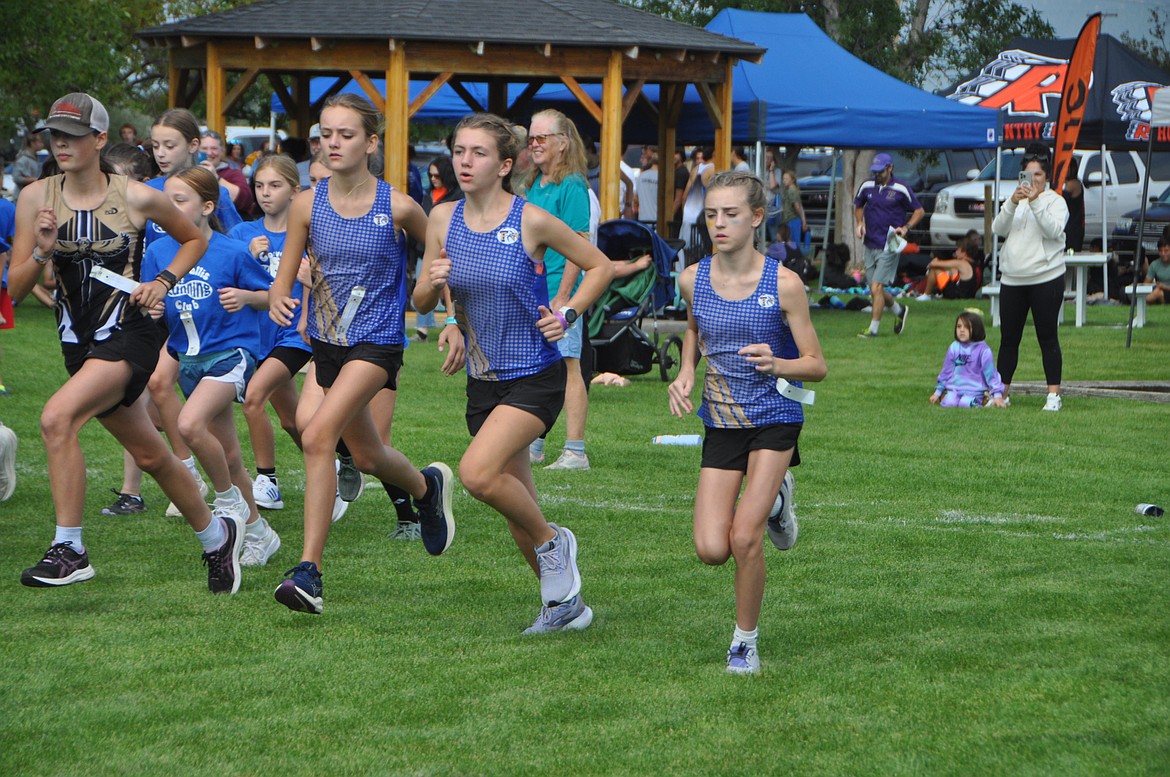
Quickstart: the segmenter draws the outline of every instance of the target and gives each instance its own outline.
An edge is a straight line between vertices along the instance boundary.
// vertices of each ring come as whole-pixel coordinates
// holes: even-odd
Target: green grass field
[[[577,532],[585,594],[597,617],[587,632],[522,639],[539,606],[537,587],[498,516],[460,491],[456,495],[457,537],[447,556],[431,559],[418,544],[389,541],[394,513],[381,489],[370,487],[332,532],[326,555],[324,616],[291,613],[271,598],[283,572],[300,560],[302,463],[287,438],[277,438],[286,509],[268,515],[285,544],[267,568],[247,570],[237,597],[210,596],[197,542],[184,523],[162,517],[166,501],[152,481],[144,486],[149,513],[128,519],[99,516],[121,478],[121,450],[96,423],[82,431],[89,469],[86,538],[97,578],[57,591],[21,587],[20,570],[38,561],[52,536],[53,515],[37,422],[43,402],[64,377],[50,311],[21,306],[16,331],[0,333],[3,378],[13,394],[0,400],[0,419],[20,434],[17,493],[0,507],[0,775],[378,774],[453,775],[618,774],[1079,775],[1170,774],[1170,520],[1135,516],[1136,502],[1167,503],[1167,405],[1068,396],[1061,414],[1041,413],[1042,396],[1018,396],[1009,411],[940,410],[927,404],[960,304],[915,303],[904,335],[858,340],[869,315],[830,311],[813,313],[830,369],[805,426],[796,492],[801,542],[788,554],[768,548],[769,579],[760,628],[763,673],[753,678],[725,675],[724,658],[733,625],[732,566],[704,567],[692,552],[691,515],[700,449],[652,446],[655,434],[699,432],[699,420],[670,418],[664,385],[652,374],[625,388],[594,388],[589,426],[591,473],[537,472],[545,514]],[[455,465],[466,444],[462,378],[443,379],[433,344],[408,349],[394,431],[395,441],[419,466],[437,458]],[[1167,379],[1170,309],[1155,308],[1126,351],[1122,308],[1092,308],[1087,328],[1061,327],[1066,380]],[[1043,380],[1033,334],[1027,330],[1018,381]],[[564,436],[559,426],[549,438],[554,454]]]

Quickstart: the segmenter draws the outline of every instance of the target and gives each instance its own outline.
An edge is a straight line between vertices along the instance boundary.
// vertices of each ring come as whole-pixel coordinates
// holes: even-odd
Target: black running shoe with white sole
[[[48,550],[41,561],[33,567],[25,569],[21,576],[21,584],[31,587],[59,587],[92,579],[95,575],[95,569],[90,565],[87,552],[83,550],[80,554],[74,551],[71,542],[54,543]]]
[[[245,532],[243,520],[233,512],[216,510],[212,515],[212,520],[224,520],[226,539],[218,550],[203,553],[203,564],[208,567],[208,588],[211,593],[225,593],[234,594],[238,592],[241,580],[240,559]]]

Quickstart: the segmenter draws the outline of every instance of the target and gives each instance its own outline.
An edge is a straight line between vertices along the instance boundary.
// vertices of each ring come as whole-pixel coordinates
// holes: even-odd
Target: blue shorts
[[[579,317],[577,321],[565,331],[563,338],[555,343],[562,357],[580,359],[582,354],[583,334],[583,318]]]
[[[205,379],[234,385],[236,394],[235,401],[241,404],[244,400],[247,383],[256,369],[255,356],[240,347],[231,350],[196,356],[179,355],[179,385],[185,396],[189,398],[200,382]]]

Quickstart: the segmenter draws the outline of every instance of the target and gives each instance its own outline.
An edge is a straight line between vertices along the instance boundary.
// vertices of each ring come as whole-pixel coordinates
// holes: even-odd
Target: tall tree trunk
[[[840,0],[824,0],[823,5],[825,12],[825,31],[828,36],[835,41],[840,40]]]
[[[836,212],[835,225],[836,242],[845,244],[850,249],[850,266],[855,267],[863,264],[862,241],[857,239],[856,235],[853,199],[859,186],[870,175],[869,168],[875,151],[868,149],[849,149],[842,153],[842,179],[836,194],[834,206]]]
[[[907,75],[915,74],[914,82],[917,83],[917,70],[927,53],[924,49],[923,44],[931,0],[916,0],[914,8],[909,20],[909,30],[906,43],[902,51],[901,61]]]

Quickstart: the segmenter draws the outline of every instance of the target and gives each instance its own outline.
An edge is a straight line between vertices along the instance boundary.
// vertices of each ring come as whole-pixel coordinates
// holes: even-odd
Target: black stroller
[[[636,259],[646,254],[652,257],[652,265],[638,274],[615,280],[590,310],[589,336],[596,353],[594,368],[598,372],[610,372],[627,376],[649,373],[657,362],[662,381],[672,381],[677,374],[681,359],[681,338],[672,334],[659,343],[658,320],[660,311],[674,300],[674,279],[670,272],[678,251],[648,226],[638,221],[619,219],[599,224],[597,242],[598,248],[613,261]],[[642,321],[649,314],[653,323],[653,338],[642,327]]]

